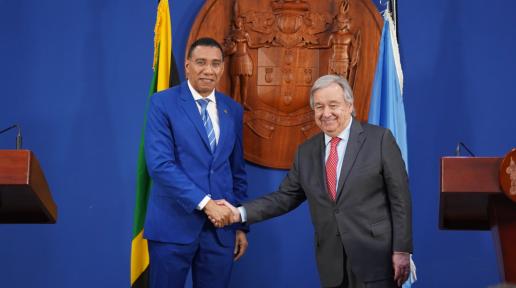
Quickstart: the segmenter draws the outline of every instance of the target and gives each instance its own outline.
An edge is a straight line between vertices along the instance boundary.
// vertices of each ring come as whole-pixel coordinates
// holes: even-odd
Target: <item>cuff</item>
[[[236,208],[239,210],[241,221],[243,223],[247,222],[247,214],[245,208],[242,206]]]
[[[206,195],[197,206],[197,210],[198,210],[202,211],[207,204],[211,199],[210,195]]]

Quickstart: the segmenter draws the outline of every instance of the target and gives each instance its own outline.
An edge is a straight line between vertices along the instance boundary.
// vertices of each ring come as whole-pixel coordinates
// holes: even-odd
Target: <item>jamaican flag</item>
[[[151,181],[147,170],[144,152],[144,135],[146,116],[144,116],[144,122],[139,150],[137,174],[136,201],[135,208],[131,254],[131,288],[149,287],[148,278],[149,258],[147,242],[143,237],[143,229],[149,193],[150,193]],[[170,15],[168,0],[160,0],[158,3],[156,25],[155,23],[154,54],[154,60],[153,67],[154,73],[147,101],[148,104],[151,95],[156,92],[166,89],[179,83],[178,75],[172,49],[172,35]]]

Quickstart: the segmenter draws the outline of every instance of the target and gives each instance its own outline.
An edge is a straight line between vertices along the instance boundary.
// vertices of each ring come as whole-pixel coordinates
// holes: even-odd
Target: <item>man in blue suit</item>
[[[170,288],[183,287],[191,267],[194,287],[228,287],[233,261],[242,256],[247,247],[247,240],[244,232],[233,227],[218,229],[211,223],[228,224],[230,211],[227,207],[216,204],[215,200],[224,199],[236,206],[246,198],[247,181],[244,166],[242,140],[242,120],[243,110],[241,106],[228,97],[215,91],[224,69],[223,54],[220,44],[210,38],[201,38],[194,42],[189,49],[185,69],[188,81],[152,96],[148,114],[145,138],[145,153],[149,173],[153,181],[144,229],[144,237],[148,240],[150,260],[150,287]]]

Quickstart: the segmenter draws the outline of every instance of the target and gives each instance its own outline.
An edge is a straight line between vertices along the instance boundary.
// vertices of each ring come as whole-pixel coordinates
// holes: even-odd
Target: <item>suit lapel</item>
[[[220,155],[224,147],[225,144],[228,140],[230,128],[231,130],[233,126],[232,119],[230,118],[229,109],[225,102],[224,102],[222,97],[220,97],[219,93],[215,93],[217,109],[217,112],[219,120],[219,127],[220,131],[219,138],[215,152],[215,160]]]
[[[321,173],[316,173],[320,178],[318,182],[322,184],[323,188],[319,191],[324,194],[320,196],[329,202],[334,203],[335,202],[330,199],[327,187],[326,176],[325,150],[326,149],[324,133],[320,133],[317,137],[319,138],[315,142],[313,153],[310,154],[315,158],[310,162],[314,164],[313,171],[321,171]]]
[[[181,107],[196,129],[205,145],[208,150],[210,150],[209,140],[208,139],[204,125],[202,121],[201,116],[192,95],[186,82],[181,85],[181,92],[179,96],[181,100]]]
[[[339,181],[337,189],[337,202],[343,193],[343,187],[346,182],[350,172],[361,149],[366,137],[364,132],[362,126],[358,120],[353,119],[350,131],[350,134],[344,157],[340,174]]]
[[[312,153],[316,159],[312,162],[315,166],[313,171],[322,171],[322,173],[318,173],[320,178],[320,183],[322,183],[324,187],[323,191],[325,195],[322,195],[329,199],[326,182],[325,161],[325,140],[324,133],[320,133],[318,137],[319,138],[316,142],[316,144],[314,148],[314,153]]]

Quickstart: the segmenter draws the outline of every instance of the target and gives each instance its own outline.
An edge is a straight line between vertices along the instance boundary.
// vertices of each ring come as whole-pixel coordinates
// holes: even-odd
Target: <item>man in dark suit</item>
[[[408,277],[410,270],[410,255],[412,251],[411,200],[405,166],[399,149],[390,130],[360,122],[353,118],[353,93],[346,80],[336,75],[326,75],[316,81],[311,89],[310,103],[314,111],[316,125],[323,131],[299,146],[293,165],[277,191],[247,203],[237,209],[227,203],[219,202],[233,209],[233,221],[254,223],[287,213],[300,205],[303,201],[308,200],[315,235],[317,264],[322,287],[399,287]]]
[[[233,261],[243,254],[247,246],[245,232],[231,228],[217,229],[208,219],[223,225],[231,212],[227,207],[217,205],[213,200],[224,199],[236,206],[246,198],[247,187],[242,145],[242,120],[243,110],[241,106],[228,97],[215,91],[224,68],[222,47],[212,38],[201,38],[191,45],[184,65],[188,81],[152,96],[148,114],[145,136],[145,154],[149,173],[153,181],[144,228],[144,236],[148,241],[150,261],[150,287],[170,288],[183,287],[190,267],[192,271],[194,287],[228,287]]]

